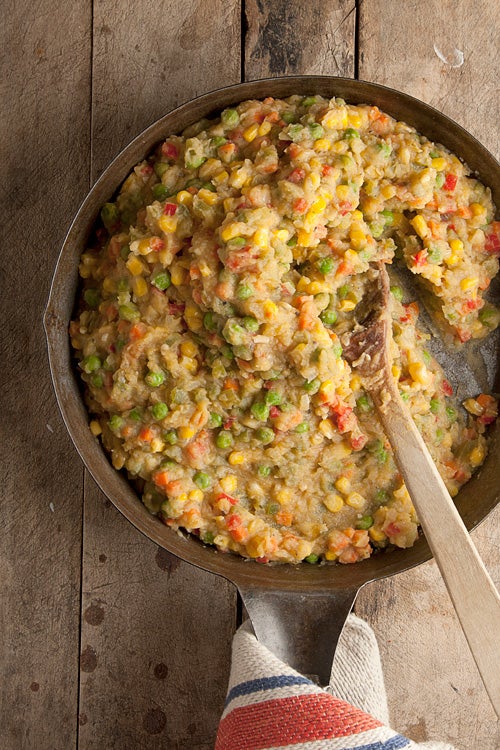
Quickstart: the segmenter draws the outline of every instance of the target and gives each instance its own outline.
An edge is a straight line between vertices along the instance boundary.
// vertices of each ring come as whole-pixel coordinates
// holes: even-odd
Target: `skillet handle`
[[[308,592],[286,591],[274,589],[266,590],[256,590],[239,586],[239,591],[255,632],[257,639],[279,658],[293,668],[324,686],[329,684],[331,667],[338,640],[346,619],[354,603],[358,590],[357,588],[331,592]]]

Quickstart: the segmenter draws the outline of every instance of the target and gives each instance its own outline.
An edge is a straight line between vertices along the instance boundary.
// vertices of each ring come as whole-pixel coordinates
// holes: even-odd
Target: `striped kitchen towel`
[[[220,723],[215,750],[345,750],[453,750],[451,745],[433,742],[417,744],[393,730],[372,715],[327,691],[345,684],[348,696],[359,695],[348,683],[357,681],[334,666],[332,687],[324,690],[282,662],[256,639],[248,621],[237,632],[234,638],[231,672],[226,704]],[[373,634],[366,623],[351,615],[347,627],[357,640],[358,656],[367,645],[359,640]],[[386,701],[382,677],[376,676],[374,683],[382,692],[379,716],[386,717],[388,712],[383,705]],[[373,695],[366,698],[371,708],[374,704]],[[378,647],[375,656],[368,657],[378,659]],[[381,670],[379,662],[374,671]],[[358,703],[366,701],[358,696]],[[347,642],[344,638],[344,653]]]

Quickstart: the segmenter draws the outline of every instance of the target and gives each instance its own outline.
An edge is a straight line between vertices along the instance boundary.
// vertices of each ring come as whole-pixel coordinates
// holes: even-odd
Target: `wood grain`
[[[435,739],[448,740],[461,750],[480,747],[484,750],[495,750],[499,743],[494,714],[435,564],[429,563],[415,570],[367,587],[359,596],[356,611],[374,625],[382,652],[392,720],[394,727],[416,740]],[[498,96],[494,97],[500,70],[496,38],[492,31],[498,23],[494,5],[484,0],[477,3],[429,0],[421,4],[364,0],[360,7],[359,28],[359,77],[394,87],[424,100],[446,113],[469,130],[498,156]],[[495,582],[500,580],[498,545],[500,514],[498,510],[472,535]],[[434,44],[446,62],[437,55]],[[390,18],[398,18],[398,23],[391,23]]]
[[[278,0],[248,0],[244,5],[248,29],[245,45],[245,80],[251,80],[282,75],[333,75],[353,77],[355,68],[355,28],[356,8],[354,0],[338,0],[327,3],[317,0],[309,2],[282,2]]]
[[[227,686],[232,634],[236,626],[236,592],[232,585],[170,557],[131,527],[88,480],[85,494],[79,747],[83,750],[106,747],[149,748],[212,748]],[[124,5],[111,2],[94,3],[92,174],[94,180],[112,156],[143,128],[181,102],[208,90],[240,81],[240,26],[239,5],[234,2],[181,1],[164,5],[151,2]],[[227,49],[234,51],[228,59]]]
[[[1,425],[2,464],[0,470],[2,537],[0,548],[0,744],[3,750],[37,747],[41,750],[66,750],[76,744],[77,667],[78,659],[82,467],[58,414],[47,365],[42,320],[53,268],[66,229],[89,184],[90,3],[82,2],[69,11],[65,3],[42,1],[28,14],[24,3],[4,2],[0,49],[3,74],[1,80],[0,141],[2,173],[0,210],[3,236],[0,272],[2,336],[0,345],[2,410]]]

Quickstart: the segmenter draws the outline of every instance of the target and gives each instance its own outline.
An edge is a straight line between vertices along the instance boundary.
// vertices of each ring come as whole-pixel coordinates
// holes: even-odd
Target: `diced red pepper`
[[[278,406],[271,406],[269,413],[270,418],[272,419],[277,417],[280,415],[281,411]]]
[[[447,191],[451,192],[455,190],[458,179],[457,175],[451,174],[453,173],[448,173],[446,176],[445,181],[443,184],[443,189]]]
[[[485,251],[492,255],[496,256],[500,256],[500,222],[497,221],[492,223],[492,231],[486,235],[485,240]]]
[[[166,203],[162,212],[166,215],[172,216],[176,213],[177,209],[177,204],[173,203]]]
[[[450,383],[445,379],[443,379],[442,388],[445,395],[449,396],[453,395],[453,389]]]
[[[425,249],[420,249],[413,257],[414,265],[417,267],[421,267],[427,264],[427,250]]]
[[[169,159],[174,160],[178,159],[178,151],[175,145],[169,142],[162,143],[161,151],[163,156]]]
[[[150,246],[152,251],[156,252],[160,252],[165,248],[165,244],[164,240],[158,237],[152,237],[150,241]]]
[[[305,177],[305,169],[298,167],[293,169],[291,173],[289,174],[287,179],[291,182],[297,184],[301,183]]]
[[[368,440],[367,436],[363,434],[359,435],[359,436],[351,438],[351,446],[354,451],[358,451],[362,449],[366,444]]]
[[[288,148],[288,152],[291,159],[294,159],[301,154],[302,150],[302,148],[297,144],[293,143],[292,142]]]
[[[223,499],[227,500],[233,506],[237,504],[237,500],[233,497],[223,492],[218,494],[217,498],[218,500]],[[230,517],[233,518],[240,518],[234,514]]]

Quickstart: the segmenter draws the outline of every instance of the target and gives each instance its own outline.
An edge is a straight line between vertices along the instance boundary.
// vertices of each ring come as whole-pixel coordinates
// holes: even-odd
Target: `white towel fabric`
[[[249,621],[242,625],[234,636],[231,672],[226,704],[220,723],[215,750],[331,750],[455,750],[451,745],[439,742],[416,743],[390,729],[386,694],[378,646],[373,632],[367,623],[353,615],[349,615],[340,639],[335,656],[329,687],[323,689],[282,662],[256,639]]]

